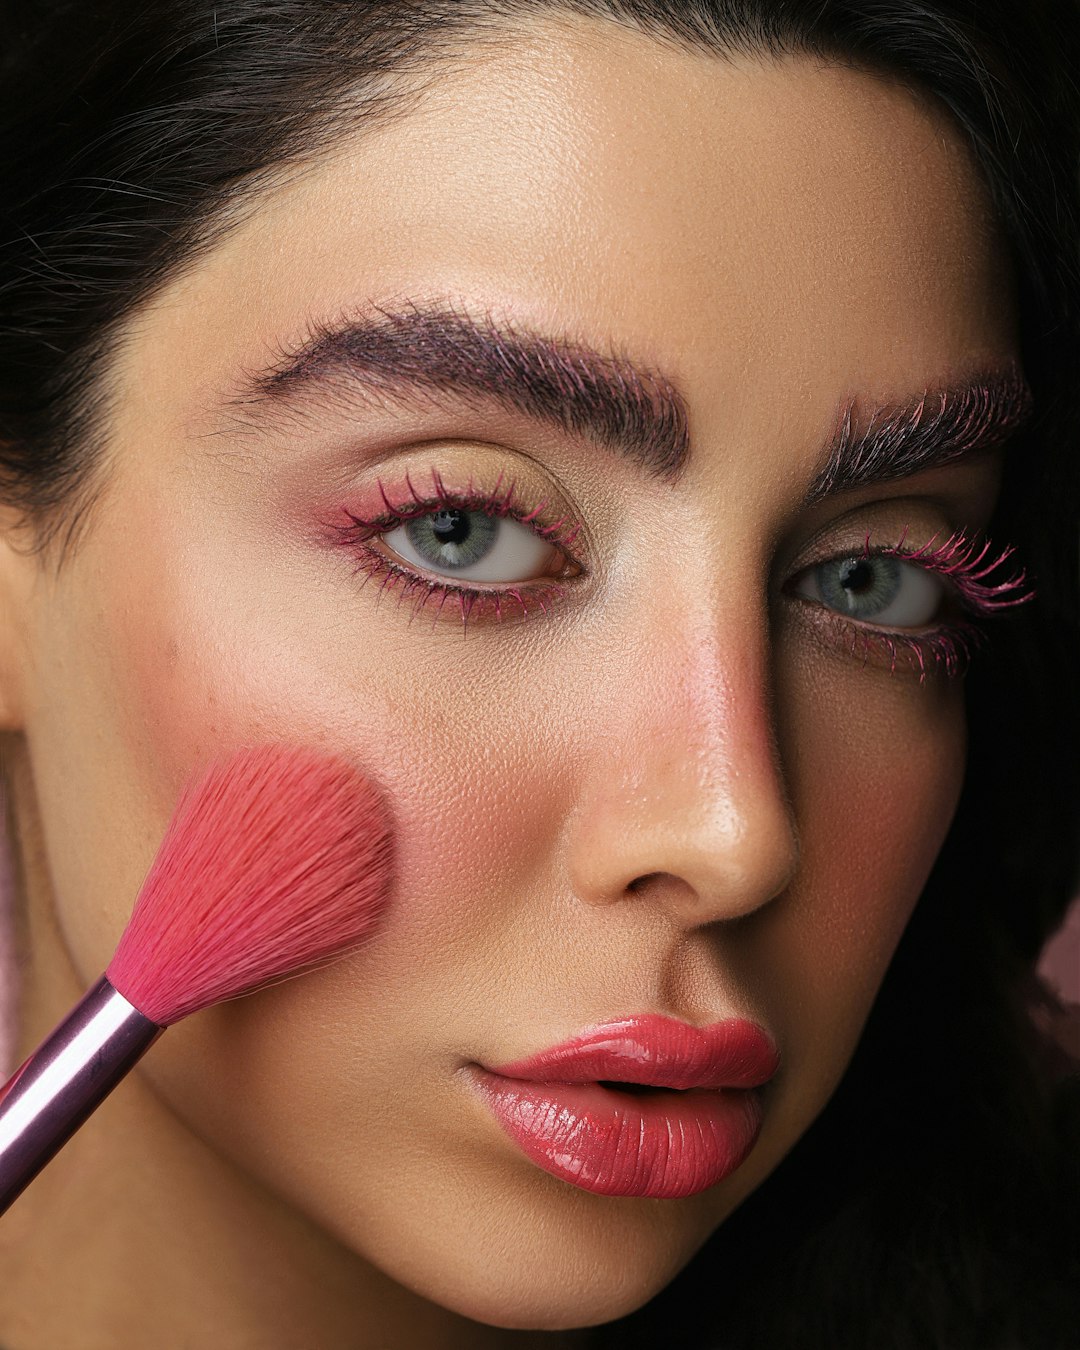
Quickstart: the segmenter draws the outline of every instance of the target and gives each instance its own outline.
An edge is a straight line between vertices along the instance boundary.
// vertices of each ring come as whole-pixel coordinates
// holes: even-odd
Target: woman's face
[[[185,779],[222,750],[269,739],[325,745],[357,762],[384,790],[398,830],[396,888],[376,940],[332,968],[194,1016],[171,1031],[137,1070],[139,1089],[163,1104],[133,1149],[191,1130],[212,1159],[174,1202],[211,1211],[235,1174],[265,1214],[251,1242],[334,1240],[350,1260],[466,1317],[507,1327],[573,1327],[621,1316],[655,1294],[793,1147],[834,1091],[954,814],[966,755],[961,680],[947,674],[931,633],[953,614],[939,573],[884,557],[851,570],[864,545],[912,548],[987,524],[999,479],[996,452],[956,460],[831,492],[818,491],[840,405],[854,397],[856,431],[880,408],[1007,369],[1016,352],[1004,267],[980,186],[957,135],[921,98],[868,74],[804,59],[724,62],[583,20],[535,28],[445,74],[407,116],[347,142],[277,190],[132,322],[115,360],[106,488],[74,553],[56,576],[10,550],[3,561],[19,627],[19,691],[29,770],[17,808],[45,845],[27,880],[39,922],[33,987],[52,1017],[106,966]],[[780,1067],[759,1094],[761,1129],[743,1163],[703,1190],[654,1158],[619,1194],[587,1167],[576,1180],[524,1151],[487,1104],[484,1074],[599,1025],[650,1013],[700,1026],[735,1017],[758,1023],[779,1050]],[[357,328],[272,384],[266,375],[319,328]],[[614,1100],[680,1118],[689,1100],[659,1091]],[[578,367],[578,383],[550,376],[556,354]],[[386,503],[414,508],[408,527],[385,521]],[[606,397],[632,409],[597,429]]]

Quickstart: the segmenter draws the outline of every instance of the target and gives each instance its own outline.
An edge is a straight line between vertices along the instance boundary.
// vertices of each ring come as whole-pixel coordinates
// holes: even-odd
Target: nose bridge
[[[650,625],[605,686],[597,747],[584,773],[568,851],[576,893],[598,904],[646,890],[678,909],[681,920],[695,924],[747,914],[785,890],[797,865],[798,838],[776,739],[768,655],[767,614],[710,610],[706,618],[699,605],[667,617],[662,629]]]

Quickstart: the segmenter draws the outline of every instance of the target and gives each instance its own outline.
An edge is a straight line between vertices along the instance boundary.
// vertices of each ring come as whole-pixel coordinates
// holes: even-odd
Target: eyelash
[[[432,471],[434,493],[421,496],[406,473],[410,501],[394,505],[380,480],[379,488],[386,511],[367,520],[345,510],[349,523],[336,527],[342,545],[355,552],[358,568],[381,580],[380,591],[397,590],[399,601],[414,596],[412,618],[436,600],[435,622],[450,596],[457,598],[464,632],[471,618],[491,616],[498,622],[508,617],[503,610],[512,600],[528,618],[531,599],[546,616],[548,603],[560,601],[568,588],[554,580],[483,589],[428,578],[364,545],[372,539],[420,516],[446,508],[516,520],[565,553],[572,565],[585,570],[571,550],[581,528],[564,517],[553,519],[547,512],[547,500],[532,510],[515,498],[513,482],[502,492],[502,473],[491,492],[476,492],[471,481],[466,492],[448,491],[437,471]],[[922,547],[905,549],[906,528],[897,544],[872,547],[867,533],[862,553],[838,554],[803,568],[798,575],[829,562],[889,555],[946,577],[954,598],[968,611],[985,619],[998,611],[1035,599],[1023,568],[994,585],[985,579],[1016,551],[1011,545],[987,562],[991,541],[981,544],[960,529],[935,548],[936,535]],[[923,684],[931,667],[952,676],[961,675],[987,637],[981,626],[969,618],[955,617],[922,632],[873,628],[818,603],[833,628],[851,637],[851,655],[862,645],[864,667],[872,651],[882,651],[890,657],[890,674],[895,673],[898,654],[905,653]]]
[[[565,552],[575,567],[584,567],[571,551],[581,529],[564,518],[554,519],[547,513],[547,501],[532,509],[515,499],[513,480],[501,495],[502,473],[491,492],[476,492],[471,481],[466,492],[447,491],[437,470],[432,471],[434,495],[420,496],[406,472],[406,482],[412,501],[398,505],[391,502],[381,481],[378,487],[387,511],[379,516],[364,520],[346,509],[349,524],[337,527],[343,545],[359,550],[357,565],[371,577],[382,577],[380,592],[396,588],[399,602],[412,594],[416,597],[411,618],[437,598],[439,602],[435,615],[436,622],[448,597],[457,597],[464,631],[472,617],[493,615],[497,622],[507,617],[502,610],[508,599],[519,604],[524,617],[528,617],[530,607],[521,592],[525,591],[546,615],[548,601],[559,601],[567,590],[555,580],[485,589],[433,580],[389,559],[374,550],[362,548],[367,541],[413,519],[443,508],[479,512],[495,517],[511,519],[532,529],[539,537]]]
[[[1026,571],[1023,567],[995,585],[985,579],[1017,551],[1011,544],[987,562],[991,541],[987,538],[980,548],[977,540],[960,529],[935,548],[936,535],[919,548],[905,549],[906,528],[897,544],[870,547],[870,534],[866,535],[862,553],[837,554],[805,569],[851,558],[867,559],[877,556],[895,557],[946,577],[955,601],[984,621],[998,611],[1033,600],[1038,592],[1027,583]],[[959,617],[939,623],[924,632],[876,629],[859,623],[821,605],[833,626],[850,631],[852,656],[862,642],[864,667],[872,650],[883,651],[890,657],[890,675],[895,673],[898,652],[908,655],[910,669],[918,668],[920,685],[928,677],[927,661],[950,676],[962,675],[978,650],[985,645],[987,635],[979,622]]]

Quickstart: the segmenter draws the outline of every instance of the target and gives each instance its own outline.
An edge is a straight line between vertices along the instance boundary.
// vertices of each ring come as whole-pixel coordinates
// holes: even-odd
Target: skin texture
[[[780,593],[799,569],[852,548],[988,522],[1000,467],[993,456],[801,509],[841,399],[901,400],[1016,355],[1005,273],[981,188],[955,131],[920,98],[871,74],[806,60],[725,63],[598,22],[540,23],[447,76],[420,107],[378,134],[353,137],[280,191],[133,321],[118,359],[107,487],[80,550],[54,577],[9,525],[0,552],[5,648],[2,695],[26,915],[19,1055],[29,1051],[108,962],[185,778],[209,755],[257,739],[294,739],[343,750],[384,788],[398,824],[398,884],[379,938],[338,966],[195,1016],[170,1032],[15,1206],[0,1231],[0,1339],[18,1350],[78,1344],[437,1347],[577,1343],[569,1331],[624,1315],[659,1291],[778,1163],[822,1110],[847,1066],[885,970],[947,831],[964,777],[963,682],[855,658],[814,602]],[[426,413],[316,401],[253,432],[221,413],[222,394],[317,320],[400,297],[436,297],[627,356],[677,383],[690,408],[691,462],[677,485],[660,485],[594,444],[500,412],[433,402]],[[596,1196],[553,1178],[525,1159],[467,1087],[462,1067],[532,1054],[597,1022],[652,1010],[698,1023],[745,1015],[767,1027],[782,1051],[758,1143],[743,1167],[713,1189],[675,1201]],[[323,512],[435,468],[458,489],[511,472],[533,506],[547,496],[584,523],[577,545],[589,575],[568,601],[516,623],[419,616],[355,574],[352,556],[314,527]]]

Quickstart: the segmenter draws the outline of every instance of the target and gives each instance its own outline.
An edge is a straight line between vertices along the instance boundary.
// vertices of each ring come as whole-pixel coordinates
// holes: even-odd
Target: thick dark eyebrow
[[[802,502],[806,508],[838,493],[905,478],[958,461],[978,452],[990,450],[1011,441],[1032,418],[1034,398],[1017,362],[1000,370],[975,376],[955,385],[926,391],[916,399],[872,408],[867,416],[858,397],[842,403],[824,464],[816,475]]]
[[[249,406],[288,407],[316,390],[325,398],[342,391],[351,400],[384,397],[405,406],[431,406],[440,394],[488,406],[494,403],[606,447],[661,481],[675,482],[690,457],[686,403],[671,381],[618,355],[604,355],[584,345],[521,330],[510,323],[457,310],[451,303],[407,301],[391,310],[378,305],[343,322],[315,324],[297,348],[283,352],[271,368],[243,378],[227,406],[247,422]]]
[[[687,404],[673,380],[620,354],[605,354],[583,344],[528,331],[488,314],[476,315],[445,301],[406,301],[390,309],[373,303],[361,313],[312,325],[297,346],[281,350],[270,367],[241,376],[226,404],[234,418],[251,427],[267,414],[291,410],[316,397],[324,404],[342,396],[351,405],[385,398],[401,406],[431,406],[442,395],[484,407],[494,403],[605,447],[661,482],[676,483],[689,461],[691,450]],[[803,499],[804,508],[845,491],[904,478],[1004,443],[1018,431],[1031,414],[1031,393],[1017,364],[946,387],[924,391],[910,400],[864,410],[861,399],[851,398],[839,406],[832,436],[821,452],[818,469]]]

